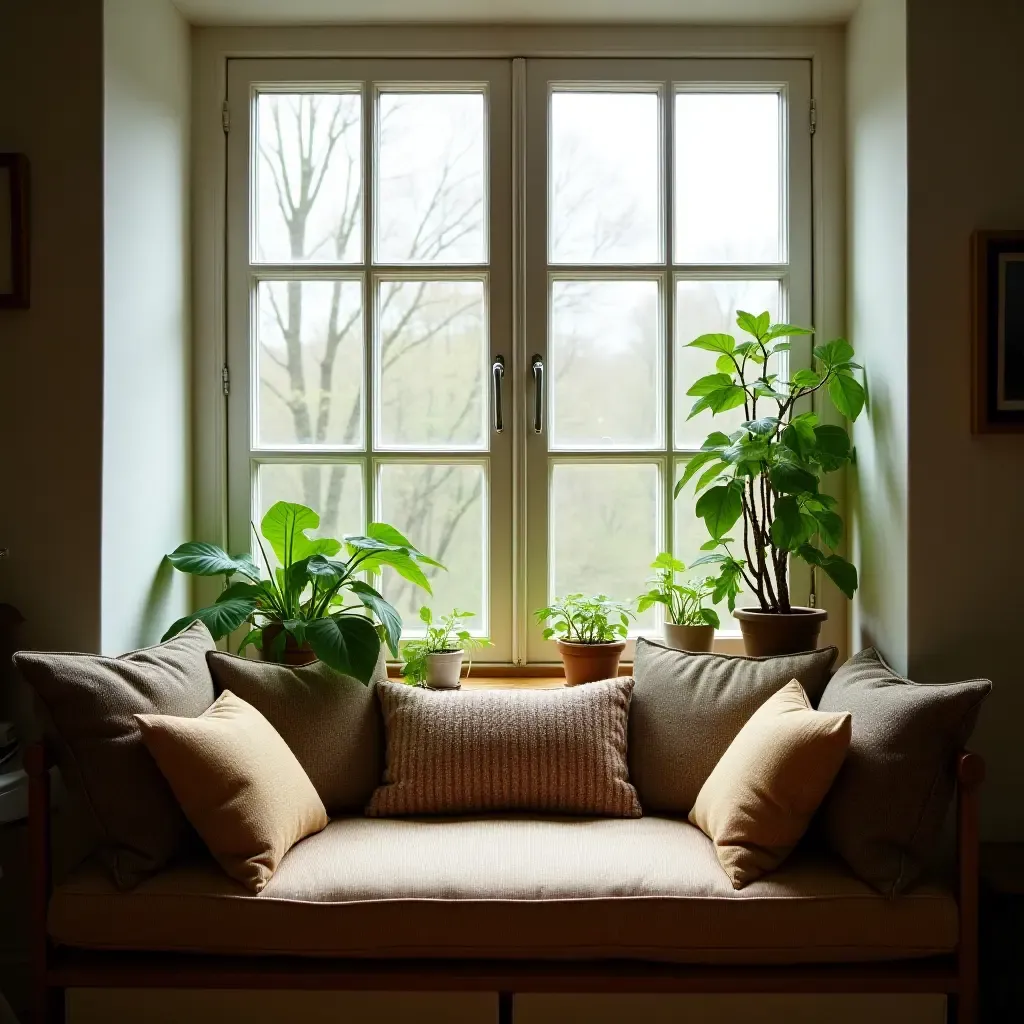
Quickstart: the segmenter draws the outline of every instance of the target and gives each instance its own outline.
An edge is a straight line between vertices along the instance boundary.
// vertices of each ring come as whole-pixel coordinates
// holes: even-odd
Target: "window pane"
[[[258,285],[258,445],[266,447],[361,447],[363,443],[362,385],[363,381],[363,341],[362,286],[360,281],[264,281]]]
[[[688,565],[707,553],[700,550],[701,546],[709,540],[710,536],[703,521],[696,516],[694,510],[696,499],[694,492],[695,482],[690,482],[673,503],[674,527],[674,555]],[[708,605],[717,611],[721,621],[721,632],[739,633],[739,624],[729,612],[727,603],[723,601],[720,605]],[[694,580],[717,575],[715,565],[705,565],[685,574],[682,578]],[[731,534],[740,542],[732,548],[733,554],[744,559],[741,522]],[[737,599],[737,607],[743,607],[752,603],[749,594],[742,592]],[[679,461],[676,466],[676,480],[681,477],[685,469],[686,461]]]
[[[260,94],[257,101],[256,130],[256,188],[255,261],[278,263],[298,262],[343,263],[362,261],[361,129],[361,96],[354,93]]]
[[[780,96],[775,93],[678,93],[675,102],[675,261],[681,263],[775,262],[781,260],[781,201]]]
[[[659,98],[656,93],[554,91],[551,98],[550,223],[549,246],[551,263],[654,263],[662,259],[659,164],[660,145]]]
[[[487,334],[485,328],[484,282],[452,280],[448,281],[384,281],[379,284],[378,444],[390,447],[482,449],[487,448]]]
[[[641,593],[650,563],[659,552],[661,487],[659,469],[656,464],[557,463],[552,467],[550,506],[550,597],[559,597],[578,591],[592,596],[601,593],[630,603]],[[656,618],[651,610],[633,624],[633,630],[652,628]]]
[[[424,605],[429,605],[437,616],[456,608],[474,612],[473,631],[485,634],[488,628],[486,569],[487,554],[486,523],[488,501],[485,467],[472,464],[430,464],[419,462],[383,464],[380,469],[378,506],[380,519],[397,527],[417,547],[446,566],[447,571],[429,568],[426,573],[432,584],[433,596],[396,576],[391,570],[384,570],[383,592],[402,615],[406,633],[415,632],[419,624],[418,609]]]
[[[387,263],[481,263],[486,261],[485,206],[485,104],[482,92],[414,93],[383,92],[379,99],[379,144],[377,198],[377,261]]]
[[[555,281],[551,293],[551,447],[608,449],[653,448],[663,444],[662,414],[662,353],[658,283],[654,281]]]
[[[313,464],[261,464],[258,469],[258,505],[255,522],[258,529],[263,516],[272,505],[281,500],[307,505],[321,516],[321,526],[309,536],[333,537],[340,540],[345,534],[362,533],[365,527],[365,504],[362,465],[349,463]],[[273,557],[269,547],[264,544],[269,557]]]
[[[737,311],[742,310],[756,314],[769,310],[773,323],[778,320],[780,309],[780,284],[777,280],[730,281],[682,280],[677,282],[675,320],[676,337],[675,358],[675,443],[677,448],[699,448],[709,433],[716,429],[730,434],[745,420],[743,407],[714,416],[706,409],[691,420],[685,419],[697,399],[685,393],[700,377],[716,372],[716,355],[710,352],[684,347],[704,333],[727,333],[739,340],[745,336],[736,325]],[[785,373],[785,364],[781,356],[771,359],[767,373]]]

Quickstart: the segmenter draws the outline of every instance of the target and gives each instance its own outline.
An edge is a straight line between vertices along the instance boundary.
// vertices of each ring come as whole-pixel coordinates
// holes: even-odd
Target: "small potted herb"
[[[554,639],[562,658],[567,686],[571,686],[616,677],[632,612],[626,606],[603,595],[588,597],[582,594],[571,594],[534,613],[539,623],[551,623],[544,631],[544,639]]]
[[[464,621],[475,616],[472,612],[455,610],[441,617],[438,623],[434,624],[431,609],[425,606],[420,609],[420,618],[427,626],[426,636],[406,641],[401,645],[404,662],[401,674],[409,684],[424,685],[434,689],[455,689],[459,687],[463,657],[465,653],[490,645],[490,641],[482,638],[474,638],[463,625]]]
[[[663,626],[665,643],[670,647],[686,651],[707,652],[712,650],[715,631],[721,624],[716,610],[703,605],[714,594],[715,582],[713,576],[687,582],[676,582],[675,575],[686,571],[686,564],[663,551],[650,566],[657,572],[647,581],[651,589],[639,598],[637,611],[641,614],[657,603],[666,607],[666,621]]]

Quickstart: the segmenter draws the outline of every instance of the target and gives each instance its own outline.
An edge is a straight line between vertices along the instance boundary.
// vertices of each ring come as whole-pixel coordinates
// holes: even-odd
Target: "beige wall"
[[[909,668],[921,680],[988,675],[996,687],[984,711],[974,744],[990,762],[983,808],[984,835],[990,839],[1024,839],[1024,756],[1020,736],[1024,720],[1024,675],[1021,646],[1024,605],[1024,436],[971,436],[969,424],[970,332],[969,237],[975,227],[1024,228],[1024,5],[1018,0],[908,0],[909,324],[910,392],[910,515]]]
[[[849,486],[855,564],[860,568],[860,589],[852,607],[851,650],[876,645],[896,668],[906,671],[908,652],[908,553],[907,184],[906,33],[904,0],[864,0],[847,29],[847,330],[865,370],[870,402],[852,431],[858,459]]]
[[[0,7],[0,150],[26,153],[31,163],[32,306],[26,311],[0,310],[2,490],[0,505],[0,546],[10,547],[10,559],[0,562],[0,599],[16,604],[27,618],[23,642],[40,647],[95,650],[100,641],[100,523],[101,511],[103,290],[102,55],[101,0],[6,0]]]
[[[104,7],[104,325],[102,588],[101,650],[115,654],[157,641],[168,625],[187,611],[187,579],[162,562],[163,555],[188,538],[191,530],[189,240],[190,28],[168,0],[106,0]]]

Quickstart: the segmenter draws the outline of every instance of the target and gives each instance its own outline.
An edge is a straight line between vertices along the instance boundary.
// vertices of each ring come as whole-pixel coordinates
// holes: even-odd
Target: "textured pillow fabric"
[[[205,713],[197,718],[150,715],[136,715],[147,748],[172,789],[182,809],[225,872],[256,893],[266,886],[284,855],[299,840],[326,827],[328,820],[325,808],[301,766],[278,733],[256,709],[226,690]]]
[[[167,784],[144,747],[135,714],[165,714],[192,717],[202,714],[216,697],[205,656],[215,645],[206,627],[197,621],[166,643],[113,658],[83,654],[20,652],[14,656],[14,662],[43,705],[61,769],[72,790],[80,793],[100,835],[99,858],[110,870],[118,887],[126,890],[167,863],[195,839]]]
[[[830,681],[818,706],[823,711],[851,713],[852,735],[849,755],[820,813],[824,836],[858,876],[886,895],[902,892],[919,876],[933,852],[955,788],[955,759],[973,730],[981,703],[993,685],[986,678],[945,684],[916,684],[896,673],[874,649],[866,649],[849,660]]]
[[[633,679],[623,677],[556,690],[485,690],[444,693],[387,682],[376,687],[384,715],[387,749],[384,784],[375,792],[366,812],[371,816],[466,813],[484,811],[515,810],[628,817],[642,816],[636,793],[629,781],[626,759],[627,723]]]
[[[374,679],[367,687],[355,678],[339,674],[321,662],[295,667],[212,652],[206,657],[217,691],[228,690],[260,711],[286,742],[313,784],[329,814],[363,810],[383,774],[383,722],[374,690],[376,681],[387,679],[383,647]]]
[[[682,652],[641,638],[637,640],[633,671],[636,682],[630,711],[629,732],[629,771],[645,811],[688,814],[710,773],[744,724],[765,700],[794,678],[803,686],[813,705],[823,693],[838,651],[833,647],[788,656],[752,657]]]
[[[765,701],[740,730],[701,789],[688,819],[714,841],[717,857],[736,890],[781,864],[803,835],[842,764],[850,742],[851,715],[815,711],[801,685],[795,679]]]

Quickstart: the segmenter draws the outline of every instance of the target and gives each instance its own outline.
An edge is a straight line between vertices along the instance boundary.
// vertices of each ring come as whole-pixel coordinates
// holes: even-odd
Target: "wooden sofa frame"
[[[65,1020],[65,990],[72,988],[256,989],[495,992],[498,1024],[513,1024],[515,993],[713,993],[946,994],[949,1024],[976,1024],[978,1009],[978,883],[979,863],[978,794],[986,770],[981,756],[963,751],[957,759],[957,899],[959,910],[959,939],[956,953],[946,957],[869,964],[748,967],[738,966],[691,966],[628,962],[341,960],[254,956],[250,957],[156,953],[99,952],[59,947],[50,941],[46,920],[52,884],[49,753],[43,744],[28,747],[24,761],[29,778],[29,826],[31,869],[31,941],[35,1021],[39,1024],[56,1024]]]

